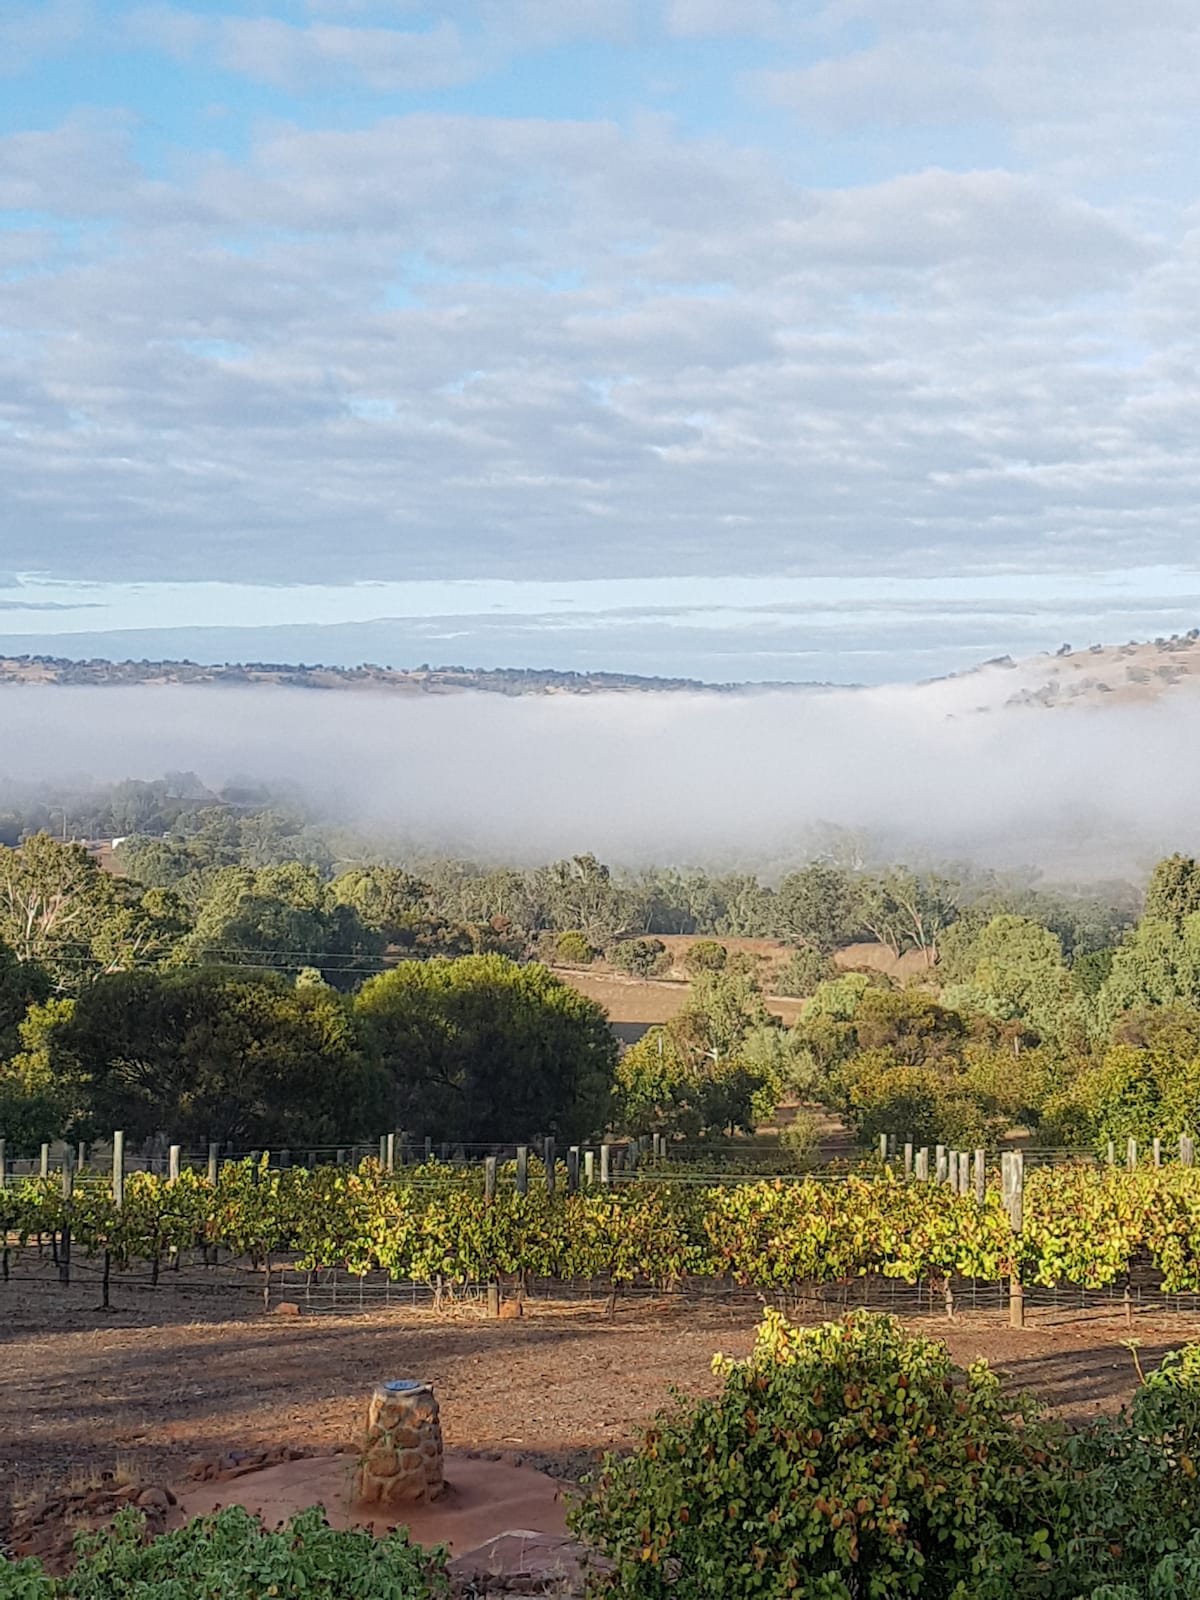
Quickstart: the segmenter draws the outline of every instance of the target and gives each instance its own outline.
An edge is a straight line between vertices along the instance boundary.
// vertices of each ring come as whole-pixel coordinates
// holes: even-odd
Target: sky
[[[937,675],[991,656],[1182,631],[1200,622],[1200,111],[1200,14],[1190,0],[928,0],[915,11],[892,0],[402,0],[5,0],[0,9],[0,649],[71,654],[585,667],[709,678],[884,682]]]

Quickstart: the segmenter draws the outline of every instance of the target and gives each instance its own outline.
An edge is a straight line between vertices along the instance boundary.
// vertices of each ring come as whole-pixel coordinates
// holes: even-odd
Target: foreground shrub
[[[49,1577],[35,1560],[0,1564],[0,1600],[210,1600],[252,1600],[304,1596],[306,1600],[434,1600],[449,1593],[442,1550],[426,1551],[410,1543],[404,1528],[381,1540],[363,1531],[331,1530],[320,1507],[311,1508],[270,1532],[240,1506],[195,1519],[184,1528],[144,1542],[145,1516],[132,1509],[119,1513],[110,1529],[76,1537],[77,1566],[66,1578]]]
[[[861,1313],[817,1329],[795,1329],[776,1312],[767,1312],[752,1357],[743,1363],[717,1361],[726,1382],[717,1400],[685,1401],[660,1414],[632,1457],[607,1457],[594,1494],[572,1512],[573,1527],[613,1562],[612,1572],[593,1579],[592,1593],[630,1600],[781,1600],[788,1596],[835,1600],[913,1595],[935,1600],[1006,1595],[1016,1577],[1042,1567],[1051,1536],[1040,1515],[1050,1442],[1031,1402],[1002,1397],[998,1380],[981,1362],[963,1374],[938,1342],[909,1337],[889,1318]]]

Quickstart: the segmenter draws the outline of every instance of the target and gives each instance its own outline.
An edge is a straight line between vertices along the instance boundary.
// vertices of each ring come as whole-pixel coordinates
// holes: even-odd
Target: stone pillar
[[[355,1483],[355,1499],[362,1502],[390,1504],[433,1500],[444,1490],[443,1451],[438,1404],[430,1384],[420,1380],[406,1379],[383,1382],[376,1386],[369,1407],[368,1422]]]

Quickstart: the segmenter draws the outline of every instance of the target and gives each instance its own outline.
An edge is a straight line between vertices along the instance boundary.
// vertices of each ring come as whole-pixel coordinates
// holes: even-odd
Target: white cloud
[[[24,72],[44,58],[50,57],[75,44],[84,36],[93,17],[92,0],[41,0],[32,4],[21,4],[6,0],[5,10],[0,16],[0,77],[10,77]]]

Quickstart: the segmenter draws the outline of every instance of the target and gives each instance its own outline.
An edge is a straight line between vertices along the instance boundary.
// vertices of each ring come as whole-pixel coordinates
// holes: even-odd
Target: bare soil
[[[597,1306],[538,1301],[522,1319],[488,1320],[477,1307],[292,1317],[263,1314],[247,1297],[238,1301],[165,1285],[151,1293],[118,1289],[116,1312],[99,1313],[91,1287],[47,1293],[15,1282],[0,1288],[2,1388],[0,1411],[0,1481],[16,1500],[114,1469],[150,1482],[180,1481],[191,1458],[286,1446],[312,1453],[350,1443],[374,1383],[383,1376],[418,1375],[436,1384],[448,1449],[503,1452],[557,1476],[578,1477],[603,1448],[626,1446],[676,1385],[692,1395],[714,1390],[711,1357],[718,1350],[735,1357],[749,1351],[760,1307],[743,1302],[709,1305],[667,1300],[622,1306],[612,1318]],[[1036,1310],[1024,1330],[1010,1330],[1002,1314],[978,1312],[951,1322],[925,1317],[911,1325],[945,1339],[958,1362],[984,1356],[1017,1387],[1032,1389],[1067,1419],[1080,1420],[1128,1400],[1136,1383],[1125,1321],[1104,1313]],[[1197,1333],[1196,1321],[1153,1313],[1136,1318],[1143,1366],[1154,1367],[1168,1348]]]

